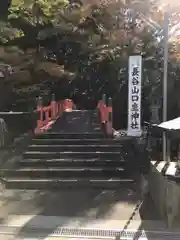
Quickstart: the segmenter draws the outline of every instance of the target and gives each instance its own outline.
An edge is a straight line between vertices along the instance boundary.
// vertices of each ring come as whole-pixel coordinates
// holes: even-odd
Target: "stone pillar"
[[[152,104],[151,107],[151,117],[150,122],[154,124],[158,124],[160,123],[159,112],[159,105],[157,104]],[[151,138],[151,146],[150,148],[153,152],[154,150],[156,154],[155,155],[158,153],[158,159],[160,156],[158,152],[159,152],[159,142],[157,138]]]
[[[102,101],[106,106],[106,94],[103,94],[102,97]]]
[[[159,124],[160,123],[159,112],[159,105],[155,104],[154,103],[151,107],[151,121],[150,119],[151,123],[154,123]]]

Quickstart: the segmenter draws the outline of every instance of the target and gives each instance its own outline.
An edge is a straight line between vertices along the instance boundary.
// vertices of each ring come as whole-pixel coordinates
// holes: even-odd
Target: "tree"
[[[33,81],[25,84],[16,84],[16,92],[18,92],[18,99],[22,91],[25,97],[28,91],[32,98],[42,88],[48,90],[48,85],[55,89],[63,89],[63,92],[58,90],[59,97],[73,97],[74,100],[80,102],[83,107],[94,108],[104,92],[113,99],[113,103],[115,107],[115,115],[114,120],[118,129],[120,122],[124,128],[126,123],[127,101],[128,71],[128,56],[135,53],[143,55],[143,101],[142,106],[146,116],[150,113],[148,107],[151,103],[153,99],[158,101],[161,100],[162,75],[163,71],[163,50],[157,40],[155,33],[156,29],[147,21],[148,16],[152,14],[151,7],[142,11],[130,3],[126,5],[122,2],[112,1],[101,4],[84,4],[80,1],[52,1],[35,1],[33,5],[31,1],[26,0],[25,2],[18,1],[18,3],[12,5],[10,9],[8,27],[12,29],[17,28],[22,32],[23,36],[19,38],[8,37],[6,41],[8,45],[17,45],[27,53],[29,48],[35,48],[38,46],[38,52],[30,57],[36,60],[35,64],[30,64],[29,70],[33,77]],[[173,85],[169,89],[170,93],[175,86],[178,90],[178,78],[179,64],[177,59],[171,60],[169,67],[169,77]],[[174,47],[170,46],[171,51],[170,56],[172,57],[177,51]],[[41,83],[45,87],[38,87]],[[28,89],[31,85],[32,93]],[[49,64],[47,68],[48,61],[53,61]],[[170,103],[174,106],[174,102]]]
[[[8,10],[11,4],[11,0],[1,0],[0,16],[0,20],[5,20],[7,18],[8,14]]]

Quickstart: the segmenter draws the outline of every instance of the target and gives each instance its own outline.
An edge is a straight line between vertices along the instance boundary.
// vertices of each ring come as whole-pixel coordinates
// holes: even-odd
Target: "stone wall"
[[[31,132],[35,129],[37,121],[38,115],[38,113],[34,112],[10,112],[6,112],[4,113],[0,112],[0,148],[2,148],[10,144],[14,141],[14,139],[26,133]]]
[[[4,148],[4,146],[8,143],[9,139],[9,134],[7,128],[7,126],[3,118],[0,118],[0,149],[3,148]]]
[[[149,192],[156,207],[160,214],[162,218],[166,220],[167,226],[167,227],[172,228],[176,228],[180,229],[180,183],[178,183],[174,180],[169,180],[166,174],[163,174],[162,171],[165,165],[164,161],[159,162],[156,164],[154,160],[151,164],[150,171],[149,170],[148,180]],[[174,168],[175,164],[174,162],[170,162],[169,169],[170,170],[167,169],[166,172],[169,171],[173,174],[175,174]]]

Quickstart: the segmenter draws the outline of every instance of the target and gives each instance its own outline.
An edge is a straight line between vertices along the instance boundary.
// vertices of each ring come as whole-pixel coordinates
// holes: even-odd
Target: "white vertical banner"
[[[128,124],[127,135],[130,136],[141,136],[141,88],[142,68],[142,56],[138,55],[134,56],[130,56],[129,59],[128,79]]]

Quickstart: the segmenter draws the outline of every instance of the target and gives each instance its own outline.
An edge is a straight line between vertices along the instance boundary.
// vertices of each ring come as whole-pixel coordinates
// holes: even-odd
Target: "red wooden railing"
[[[112,99],[110,98],[108,98],[108,104],[106,104],[106,97],[107,96],[103,95],[102,100],[101,99],[98,103],[97,109],[98,108],[100,116],[101,123],[105,126],[105,131],[108,137],[109,136],[113,136],[113,132],[112,117]]]
[[[36,111],[39,112],[39,118],[37,121],[37,125],[34,132],[35,134],[40,133],[46,131],[51,128],[55,120],[63,114],[63,112],[70,111],[72,111],[74,105],[72,101],[73,100],[67,99],[59,101],[55,101],[55,97],[53,93],[51,103],[47,106],[43,106],[42,99],[41,97],[38,98]],[[112,116],[112,99],[108,97],[108,103],[106,106],[106,97],[104,94],[103,97],[98,103],[97,107],[99,111],[101,123],[105,125],[105,131],[108,137],[113,135]]]
[[[55,97],[54,94],[53,94],[51,102],[49,105],[50,106],[43,106],[43,102],[42,97],[39,97],[37,100],[37,108],[36,110],[39,114],[39,118],[37,121],[37,125],[34,132],[36,133],[34,134],[40,133],[46,131],[51,128],[51,127],[55,120],[63,114],[63,112],[70,111],[72,111],[73,107],[73,103],[72,100],[68,99],[63,100],[59,101],[55,101]]]

